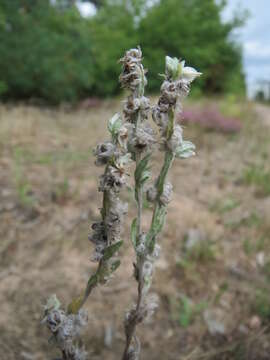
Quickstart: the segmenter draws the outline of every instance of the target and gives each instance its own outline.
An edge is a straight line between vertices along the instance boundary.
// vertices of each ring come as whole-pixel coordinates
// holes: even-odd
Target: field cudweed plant
[[[175,159],[185,159],[195,155],[195,147],[191,142],[183,140],[182,127],[175,122],[182,110],[182,100],[188,95],[192,81],[202,74],[193,69],[185,66],[185,61],[180,61],[176,58],[166,57],[166,67],[160,96],[156,105],[151,106],[148,98],[144,96],[144,89],[147,84],[146,73],[142,64],[142,51],[138,48],[129,50],[120,61],[122,65],[122,71],[119,79],[122,87],[128,91],[128,96],[125,102],[122,114],[116,114],[108,121],[108,128],[110,135],[110,140],[99,144],[94,151],[96,158],[96,166],[104,166],[104,172],[100,179],[99,190],[103,195],[99,221],[92,224],[92,229],[89,239],[94,246],[93,261],[97,262],[96,272],[91,276],[82,295],[72,300],[64,310],[55,295],[51,296],[44,308],[44,322],[52,334],[52,338],[62,354],[62,359],[69,360],[84,360],[88,358],[85,349],[76,345],[76,340],[79,336],[82,329],[87,323],[87,314],[83,306],[96,286],[106,284],[120,265],[118,252],[123,243],[121,236],[124,218],[127,213],[127,204],[123,203],[120,197],[127,185],[128,169],[133,161],[135,165],[134,178],[134,195],[137,207],[137,215],[131,225],[131,242],[135,252],[134,276],[137,283],[138,292],[135,304],[127,311],[124,322],[125,338],[125,346],[123,352],[122,360],[139,360],[141,347],[136,331],[137,326],[153,315],[158,305],[156,295],[150,292],[151,285],[154,272],[155,262],[159,255],[160,247],[158,243],[164,224],[168,206],[172,195],[172,185],[168,180],[168,173]],[[152,181],[151,176],[151,161],[153,154],[156,150],[163,152],[164,159],[158,177]],[[148,229],[143,229],[142,224],[144,195],[152,205],[152,219]],[[151,116],[159,131],[154,131],[149,122]]]

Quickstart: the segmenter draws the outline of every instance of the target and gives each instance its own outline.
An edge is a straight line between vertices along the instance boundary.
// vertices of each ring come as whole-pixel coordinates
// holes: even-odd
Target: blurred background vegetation
[[[64,101],[75,102],[81,99],[94,96],[107,97],[119,93],[120,89],[116,80],[119,73],[119,65],[117,61],[126,49],[141,45],[145,58],[144,65],[151,70],[148,74],[149,81],[148,90],[154,93],[159,90],[160,80],[157,74],[161,73],[164,67],[164,56],[167,54],[188,59],[188,64],[200,70],[204,75],[197,83],[192,94],[226,94],[245,95],[245,82],[242,63],[242,49],[233,36],[233,31],[244,24],[246,18],[244,13],[240,13],[229,21],[223,21],[221,15],[227,1],[202,0],[162,0],[149,4],[148,0],[112,0],[92,1],[98,11],[89,18],[82,17],[73,0],[0,0],[0,99],[5,100],[22,100],[35,98],[42,99],[51,104],[57,104]]]

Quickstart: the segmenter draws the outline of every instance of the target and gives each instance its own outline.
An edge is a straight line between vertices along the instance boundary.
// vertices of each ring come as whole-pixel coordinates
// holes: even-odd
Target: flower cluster
[[[63,310],[59,307],[61,305],[55,294],[48,299],[47,303],[44,307],[44,318],[42,322],[45,323],[53,335],[55,342],[64,355],[66,359],[71,360],[87,360],[87,354],[84,349],[82,349],[74,345],[74,341],[80,334],[83,327],[86,326],[88,319],[87,312],[81,309],[77,314],[68,314]]]
[[[102,166],[106,165],[113,156],[116,150],[116,148],[115,144],[112,143],[108,141],[97,145],[95,151],[94,149],[94,154],[96,157],[96,159],[95,164],[98,166]]]
[[[108,127],[111,134],[112,140],[98,145],[95,150],[94,153],[96,157],[96,164],[105,166],[105,170],[100,179],[99,191],[103,193],[103,206],[101,210],[101,220],[92,224],[92,231],[88,238],[95,246],[95,251],[93,257],[92,257],[94,261],[101,261],[103,257],[105,249],[109,246],[119,241],[122,229],[123,219],[127,211],[127,205],[121,201],[118,194],[126,184],[126,166],[130,159],[130,155],[127,153],[126,142],[125,138],[127,137],[125,130],[128,131],[122,123],[121,117],[117,113],[109,122]]]
[[[140,48],[132,49],[126,52],[124,58],[120,59],[120,63],[122,63],[122,72],[119,79],[123,87],[132,91],[136,91],[142,86],[146,86],[147,82],[145,75],[145,72],[141,63],[142,61],[142,53]]]
[[[160,196],[159,201],[160,201],[162,205],[166,206],[170,203],[172,195],[173,189],[173,187],[171,183],[170,182],[166,182],[163,187],[163,191],[161,195]],[[155,200],[156,202],[158,196],[157,185],[157,180],[154,185],[149,186],[146,193],[147,200],[151,203],[155,203]]]
[[[151,149],[152,145],[156,142],[154,131],[147,122],[148,117],[151,109],[150,104],[150,100],[144,96],[144,88],[147,84],[147,80],[145,76],[145,71],[141,62],[142,60],[142,53],[140,48],[127,51],[124,57],[120,61],[122,64],[122,72],[120,76],[120,80],[122,87],[130,91],[130,94],[124,104],[123,115],[124,113],[125,120],[133,125],[131,134],[130,135],[130,139],[129,148],[133,154],[145,152]]]
[[[126,120],[132,123],[136,122],[136,113],[137,115],[140,110],[140,116],[142,120],[147,119],[150,109],[150,102],[148,98],[143,96],[140,98],[131,96],[130,95],[126,101],[125,100],[123,112]]]
[[[155,134],[154,130],[146,123],[142,123],[144,124],[139,124],[134,132],[134,136],[133,137],[130,141],[130,149],[136,153],[137,152],[144,152],[147,150],[151,149],[152,145],[156,144]]]
[[[179,125],[174,126],[171,132],[168,132],[168,128],[170,124],[170,117],[177,107],[177,109],[181,109],[181,100],[189,94],[190,86],[191,82],[197,77],[202,75],[194,69],[189,67],[185,67],[185,63],[184,61],[180,63],[176,58],[173,59],[167,56],[166,59],[165,79],[161,87],[161,95],[156,106],[153,108],[152,115],[154,122],[159,126],[161,134],[165,141],[172,139],[171,143],[167,145],[170,147],[173,152],[182,142],[182,131]]]

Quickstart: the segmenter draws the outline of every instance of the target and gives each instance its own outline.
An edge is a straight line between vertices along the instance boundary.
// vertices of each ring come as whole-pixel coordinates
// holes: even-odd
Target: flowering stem
[[[142,221],[143,203],[143,186],[137,185],[134,186],[137,186],[137,242],[138,244],[139,240],[142,230]],[[136,155],[136,167],[137,167],[141,160],[141,154],[139,153],[137,154]]]
[[[173,161],[175,157],[173,152],[171,150],[167,150],[165,154],[164,161],[158,180],[157,185],[158,193],[156,201],[156,205],[160,202],[160,198],[162,195],[164,190],[164,186],[167,178],[168,173],[172,165]]]
[[[138,339],[135,334],[136,330],[136,326],[139,321],[141,306],[143,302],[143,291],[144,285],[143,270],[144,258],[136,254],[137,258],[135,268],[135,277],[138,283],[138,295],[135,310],[131,312],[129,317],[125,323],[126,342],[122,360],[130,360],[131,349],[130,349],[132,341],[134,340],[136,346],[137,360],[140,352],[140,344]],[[136,165],[134,177],[135,179],[135,195],[137,206],[136,235],[136,246],[139,246],[142,238],[142,226],[143,204],[144,185],[139,178],[136,178],[136,172],[138,169],[142,160],[142,151],[139,149],[135,149],[135,159]],[[141,100],[144,95],[144,90],[146,83],[143,66],[139,63],[138,68],[138,74],[140,81],[137,87],[132,93],[133,102],[137,99]],[[134,124],[134,134],[136,135],[138,129],[142,122],[141,108],[135,115]]]

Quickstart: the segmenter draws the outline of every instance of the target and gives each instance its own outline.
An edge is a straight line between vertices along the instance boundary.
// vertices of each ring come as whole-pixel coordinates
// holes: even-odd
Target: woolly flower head
[[[199,72],[195,69],[191,67],[187,67],[185,66],[185,62],[184,60],[180,62],[177,58],[172,58],[168,56],[166,56],[166,75],[168,78],[172,78],[174,80],[181,79],[186,80],[189,84],[193,81],[198,77],[202,75],[203,74]]]
[[[120,59],[120,63],[122,63],[122,72],[119,78],[121,84],[123,88],[130,89],[128,90],[134,91],[139,88],[144,87],[147,83],[144,70],[141,63],[142,59],[142,53],[139,47],[138,49],[132,49],[127,51],[124,57]]]

